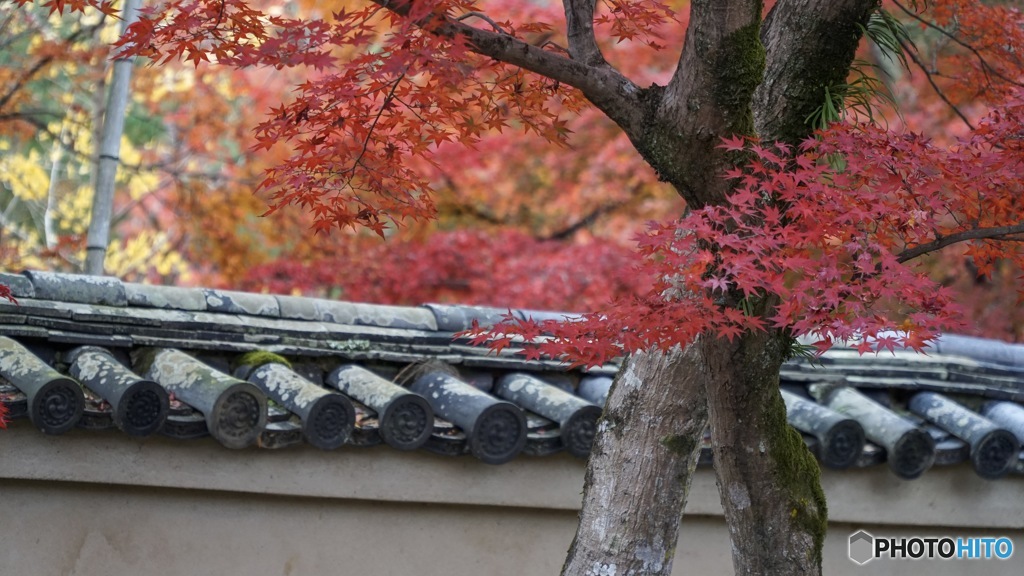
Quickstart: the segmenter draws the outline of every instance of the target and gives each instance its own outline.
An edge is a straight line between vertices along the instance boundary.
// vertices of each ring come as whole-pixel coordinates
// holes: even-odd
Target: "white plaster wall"
[[[0,481],[4,509],[0,533],[0,574],[8,576],[362,576],[557,575],[575,527],[575,514],[566,511],[497,507],[365,502],[333,499],[258,496],[220,492],[23,481]],[[874,561],[861,568],[846,559],[846,536],[865,526],[835,524],[823,554],[826,575],[1020,575],[1024,566],[1024,548],[1009,562]],[[731,573],[727,534],[721,518],[693,515],[685,520],[673,574],[710,575]],[[957,535],[995,535],[1006,531],[960,530]],[[907,534],[906,527],[884,527],[886,535]],[[914,535],[943,535],[943,530],[916,529]],[[1024,547],[1024,533],[1015,530],[1015,540]]]
[[[211,440],[184,442],[158,438],[136,441],[121,434],[74,431],[62,437],[46,437],[20,422],[0,435],[0,576],[209,576],[556,575],[574,532],[584,464],[569,457],[521,458],[500,467],[483,465],[470,458],[449,458],[387,449],[228,451]],[[824,474],[833,525],[823,554],[826,575],[1024,575],[1024,479],[1017,477],[988,483],[963,466],[950,470],[933,470],[913,482],[899,481],[883,468]],[[847,559],[847,537],[860,528],[881,536],[1011,536],[1018,551],[1011,561],[874,561],[861,568]],[[732,574],[728,538],[722,519],[712,471],[703,469],[696,475],[673,574]]]

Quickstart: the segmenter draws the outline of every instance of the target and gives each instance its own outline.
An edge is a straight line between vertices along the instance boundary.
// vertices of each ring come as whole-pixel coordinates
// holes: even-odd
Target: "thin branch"
[[[504,29],[492,19],[484,13],[473,11],[474,12],[469,12],[455,19],[460,22],[472,17],[482,20],[490,24],[495,32],[501,34],[510,35],[510,33]]]
[[[600,218],[605,215],[614,211],[628,203],[624,199],[597,207],[588,214],[579,220],[562,229],[544,236],[538,239],[545,241],[556,241],[565,240],[571,237],[577,232],[592,225]]]
[[[48,55],[41,58],[28,70],[19,77],[0,99],[0,110],[7,104],[19,90],[43,69],[54,60],[54,55]],[[97,24],[79,29],[69,35],[66,39],[62,39],[63,46],[70,46],[81,37],[85,35],[91,36],[102,27],[105,18],[105,14]]]
[[[918,257],[957,243],[973,240],[990,239],[998,240],[1004,237],[1024,234],[1024,221],[1014,225],[986,228],[978,228],[964,231],[937,238],[936,240],[907,249],[897,254],[896,258],[898,262],[903,263]]]
[[[957,44],[973,53],[979,61],[987,76],[990,74],[1007,83],[1020,87],[1024,87],[1024,84],[1006,76],[990,65],[978,49],[960,39],[954,34],[935,24],[921,17],[901,4],[899,1],[894,0],[894,4],[909,16],[926,26],[940,33]]]
[[[47,55],[37,61],[31,68],[26,71],[12,84],[4,95],[0,99],[0,110],[4,107],[22,87],[54,59],[52,55]]]
[[[899,40],[900,44],[904,51],[926,76],[929,83],[935,92],[946,105],[973,131],[975,128],[970,121],[955,104],[953,104],[934,80],[932,72],[929,69],[916,53],[910,50],[903,40]]]
[[[405,77],[405,71],[399,75],[390,88],[389,92],[385,97],[371,125],[363,142],[361,151],[354,161],[351,168],[341,173],[344,174],[350,172],[355,172],[358,167],[362,165],[361,162],[367,151],[375,130],[375,128],[384,112],[395,97],[396,90]]]
[[[558,44],[553,41],[548,40],[540,44],[539,47],[543,49],[549,46],[556,50],[566,54],[572,57],[570,51],[566,48]]]

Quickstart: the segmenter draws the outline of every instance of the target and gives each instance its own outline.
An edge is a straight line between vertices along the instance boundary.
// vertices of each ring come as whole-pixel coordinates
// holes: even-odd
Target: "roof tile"
[[[437,329],[446,332],[459,332],[471,329],[474,321],[484,326],[495,324],[510,313],[509,309],[504,309],[492,307],[448,305],[440,304],[424,304],[435,316]]]
[[[31,281],[34,288],[34,298],[42,300],[47,300],[116,306],[124,306],[128,304],[124,287],[120,280],[113,277],[64,274],[36,271],[27,271],[23,274]]]
[[[0,272],[0,284],[6,285],[11,291],[15,298],[35,298],[35,289],[30,279],[22,274],[16,274]]]
[[[385,306],[296,297],[120,283],[113,279],[86,280],[74,275],[35,272],[8,276],[21,305],[0,302],[0,333],[46,368],[46,375],[27,383],[0,370],[0,399],[15,417],[30,416],[40,385],[58,380],[84,393],[78,426],[93,429],[119,426],[127,432],[118,393],[82,371],[80,346],[87,344],[108,366],[108,378],[116,365],[129,364],[126,351],[149,347],[178,350],[165,367],[169,373],[206,373],[209,380],[256,397],[257,412],[241,419],[223,418],[223,389],[200,384],[209,397],[198,398],[164,374],[158,379],[138,365],[132,369],[141,381],[154,380],[164,392],[174,392],[160,433],[177,438],[201,437],[211,433],[227,446],[255,445],[278,449],[305,442],[331,449],[339,444],[332,432],[348,430],[348,446],[389,445],[450,455],[472,454],[486,462],[501,463],[521,452],[538,456],[564,450],[585,455],[596,413],[607,397],[617,365],[571,370],[556,361],[528,361],[515,349],[496,354],[453,339],[451,333],[499,321],[509,309],[432,304],[420,307]],[[794,360],[783,367],[782,380],[788,405],[795,402],[802,407],[788,417],[824,465],[864,467],[886,462],[900,477],[914,478],[929,466],[971,462],[980,476],[993,478],[1004,472],[989,466],[993,450],[979,445],[978,438],[994,437],[1024,442],[1024,347],[958,336],[945,336],[928,356],[903,352],[882,356],[863,356],[850,349],[832,349],[815,364]],[[240,354],[258,350],[279,353],[295,364],[293,371],[280,366],[232,374]],[[917,405],[937,398],[958,402],[963,411],[952,424]],[[568,314],[515,309],[514,318],[559,319]],[[1021,451],[1008,447],[1008,473],[1024,474]],[[957,425],[962,419],[986,418],[991,428],[976,433]],[[374,397],[342,381],[341,374],[380,388]],[[390,381],[419,366],[410,388]],[[307,409],[322,398],[345,399],[323,405],[321,418]],[[574,411],[582,413],[583,432],[572,433]],[[251,439],[240,443],[231,430],[249,430]],[[380,389],[388,391],[402,402],[378,400]],[[865,431],[866,443],[849,435],[859,427]],[[261,420],[259,406],[268,395],[271,401]],[[710,449],[703,450],[700,463],[711,463]],[[70,292],[91,285],[91,296]],[[64,373],[84,380],[84,389]],[[127,301],[118,303],[119,286]],[[245,375],[257,385],[236,378]]]
[[[130,306],[147,307],[188,311],[203,311],[207,310],[206,297],[201,289],[131,283],[124,284],[127,299]]]
[[[210,312],[217,312],[276,318],[280,318],[280,311],[277,298],[272,295],[258,294],[212,289],[204,289],[202,292],[206,301],[206,310]]]

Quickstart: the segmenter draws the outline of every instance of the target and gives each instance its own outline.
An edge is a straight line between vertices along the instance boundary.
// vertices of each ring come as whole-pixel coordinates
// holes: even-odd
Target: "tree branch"
[[[661,91],[654,87],[647,97],[647,121],[640,132],[626,132],[645,160],[654,167],[660,179],[671,183],[692,208],[723,201],[730,184],[719,176],[731,161],[719,147],[721,138],[737,133],[750,135],[753,131],[750,115],[751,96],[763,73],[763,51],[756,35],[761,16],[761,2],[757,0],[693,0],[690,5],[690,20],[678,65],[668,85]]]
[[[593,23],[596,5],[596,0],[563,0],[564,9],[567,27],[567,34],[570,55],[575,60],[591,66],[599,66],[607,64],[596,41],[593,27]]]
[[[562,241],[570,238],[577,232],[590,226],[600,218],[605,215],[612,212],[625,205],[629,201],[621,200],[599,206],[583,217],[562,229],[556,231],[539,238],[542,241]]]
[[[953,104],[934,80],[932,73],[918,55],[914,52],[901,40],[899,40],[900,44],[904,51],[925,75],[929,83],[934,91],[945,104],[973,131],[975,128],[970,121],[955,104]]]
[[[7,90],[5,94],[0,98],[0,110],[13,98],[13,96],[38,74],[41,70],[54,61],[55,57],[51,54],[42,57],[29,69],[22,74]],[[102,27],[106,16],[102,15],[99,22],[96,24],[78,29],[60,42],[65,46],[70,46],[83,36],[91,37]]]
[[[737,34],[757,26],[760,21],[760,2],[749,0],[693,0],[690,10],[690,23],[677,69],[666,89],[665,100],[668,106],[676,107],[685,102],[695,113],[697,123],[717,127],[723,124],[722,114],[730,114],[719,101],[723,95],[717,92],[725,88],[722,83],[732,81],[748,84],[759,82],[761,70],[756,71],[757,78],[739,77],[749,63],[744,61],[756,47]],[[741,93],[732,104],[749,109],[749,100],[745,101]],[[737,84],[734,89],[741,92],[749,87]],[[736,56],[738,61],[728,61],[727,56]]]
[[[1001,238],[1024,233],[1024,221],[1013,225],[997,227],[972,229],[940,237],[933,241],[904,250],[896,255],[897,262],[903,263],[918,257],[957,243],[973,240],[990,239],[997,240]]]
[[[510,35],[476,28],[454,18],[433,16],[417,23],[424,31],[438,36],[450,38],[463,37],[472,51],[504,63],[512,65],[579,89],[585,97],[625,130],[637,130],[641,121],[637,103],[640,91],[639,87],[608,64],[594,65],[568,58],[528,43]],[[408,16],[411,5],[410,0],[371,0],[376,4],[400,16]]]
[[[461,22],[470,18],[478,18],[490,24],[494,32],[502,34],[507,34],[509,33],[505,30],[491,18],[482,12],[472,11],[474,12],[468,12],[457,18],[454,20]]]

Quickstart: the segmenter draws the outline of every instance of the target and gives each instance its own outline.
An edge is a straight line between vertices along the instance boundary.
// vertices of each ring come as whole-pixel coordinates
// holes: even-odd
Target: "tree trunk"
[[[707,337],[701,341],[702,355],[708,375],[706,392],[712,433],[712,445],[721,501],[730,532],[735,573],[746,575],[808,575],[821,573],[821,550],[827,524],[826,504],[819,480],[819,466],[797,432],[787,424],[785,406],[778,387],[779,369],[790,344],[789,338],[773,333],[753,333],[731,342]]]
[[[44,241],[48,250],[55,250],[58,242],[55,216],[59,205],[58,190],[59,179],[63,170],[65,156],[64,152],[65,140],[67,130],[66,119],[62,121],[63,125],[59,134],[53,143],[50,156],[51,164],[50,177],[47,194],[47,202],[44,214],[43,223]]]
[[[759,332],[731,342],[706,336],[684,351],[638,353],[627,359],[610,393],[588,465],[579,526],[562,572],[563,576],[618,575],[655,575],[670,574],[679,525],[699,451],[701,436],[710,417],[715,465],[725,517],[731,534],[735,574],[820,574],[821,548],[825,534],[826,508],[816,460],[786,421],[785,407],[778,386],[779,369],[790,343],[787,337]]]
[[[98,157],[96,183],[87,241],[85,272],[91,275],[102,275],[104,271],[104,262],[108,247],[113,207],[116,172],[119,162],[120,140],[122,136],[125,112],[127,108],[131,74],[134,58],[118,58],[115,62],[108,100],[105,110],[103,126],[103,134]],[[122,35],[138,18],[138,8],[139,0],[125,0],[122,18]]]
[[[579,526],[562,572],[563,576],[666,575],[670,573],[682,515],[708,417],[704,395],[704,375],[698,346],[692,346],[685,350],[639,352],[629,357],[616,377],[595,437],[587,469]]]

